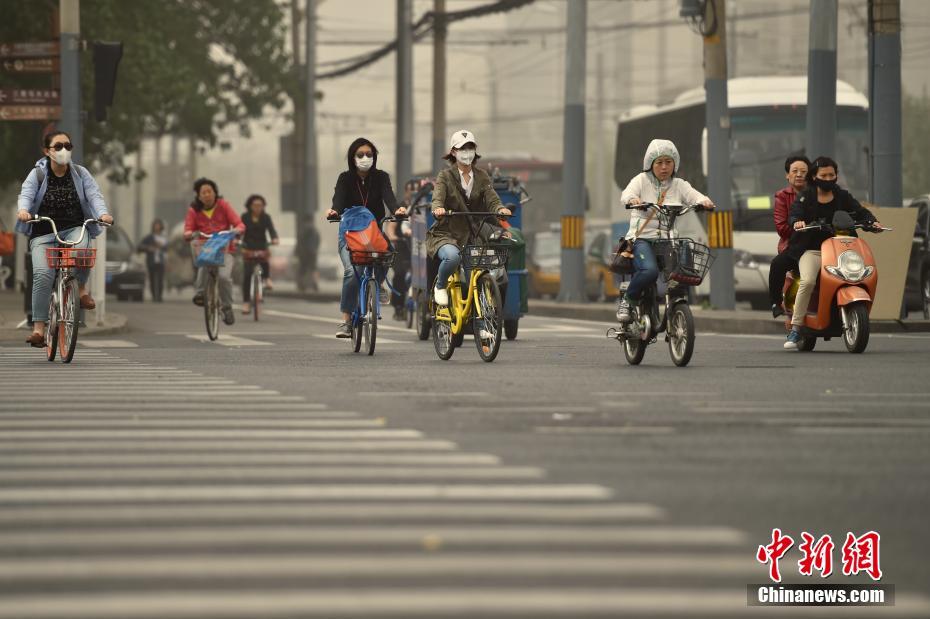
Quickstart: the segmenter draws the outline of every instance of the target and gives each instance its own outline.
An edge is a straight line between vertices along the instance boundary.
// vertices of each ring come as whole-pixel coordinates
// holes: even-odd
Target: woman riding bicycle
[[[393,191],[389,174],[377,168],[378,150],[370,140],[359,136],[349,147],[347,154],[348,169],[340,174],[337,180],[332,201],[332,206],[326,217],[333,218],[341,215],[343,211],[354,206],[365,206],[379,223],[385,218],[385,206],[392,215],[406,215],[406,209],[398,204]],[[338,250],[344,269],[340,308],[342,315],[342,321],[337,330],[336,338],[351,338],[351,313],[355,309],[359,295],[355,270],[351,262],[351,255],[341,234],[338,240]]]
[[[248,197],[245,203],[246,209],[242,216],[245,231],[242,241],[243,249],[253,251],[267,251],[269,244],[274,245],[279,245],[279,238],[269,214],[265,211],[266,202],[263,196],[254,194]],[[256,265],[256,260],[245,260],[242,285],[243,301],[242,313],[248,315],[251,311],[251,285],[252,275]],[[272,290],[272,283],[269,277],[270,272],[269,263],[267,258],[259,262],[262,269],[262,281],[268,290]]]
[[[184,227],[184,238],[189,241],[193,240],[196,233],[208,235],[233,229],[240,235],[244,232],[245,228],[239,216],[228,202],[218,195],[218,189],[215,182],[206,178],[199,178],[192,187],[196,195],[187,212]],[[219,291],[221,307],[224,317],[224,322],[228,325],[234,324],[235,318],[232,308],[232,288],[231,273],[233,264],[233,260],[225,260],[223,266],[219,268]],[[195,295],[192,300],[195,305],[204,306],[204,290],[206,275],[206,268],[202,267],[197,270],[195,282]],[[234,248],[232,241],[226,249],[228,255]]]
[[[485,212],[508,216],[512,214],[501,202],[493,186],[488,173],[474,166],[481,157],[476,153],[477,145],[474,134],[466,130],[453,132],[450,142],[450,151],[444,158],[451,165],[440,172],[434,184],[431,209],[437,221],[427,233],[427,250],[429,255],[440,259],[438,274],[433,294],[436,305],[447,306],[449,302],[447,287],[448,278],[455,272],[461,261],[461,251],[469,241],[470,223],[463,218],[443,217],[448,212]]]
[[[655,139],[650,142],[644,158],[643,171],[632,179],[622,193],[621,203],[634,206],[642,203],[691,205],[699,203],[709,210],[716,206],[710,199],[695,189],[686,181],[675,176],[680,166],[680,154],[672,141],[661,139]],[[634,209],[631,213],[629,230],[625,238],[633,242],[633,275],[626,292],[619,301],[616,315],[619,322],[629,322],[631,318],[631,305],[639,300],[640,293],[658,280],[659,270],[652,244],[660,237],[659,222],[653,212]]]
[[[112,223],[105,201],[94,178],[87,169],[71,162],[72,143],[69,134],[59,131],[51,131],[44,136],[44,157],[37,162],[24,181],[18,198],[17,231],[28,236],[33,268],[32,306],[33,332],[25,341],[34,347],[44,347],[44,332],[48,316],[49,302],[55,271],[48,266],[45,249],[58,246],[51,224],[42,222],[29,225],[25,223],[37,216],[48,217],[53,220],[61,238],[65,240],[75,240],[81,236],[83,223],[88,219],[98,219],[106,223]],[[81,309],[95,309],[95,302],[86,289],[90,269],[77,269],[80,304]],[[99,226],[89,224],[83,241],[73,247],[88,248],[91,240],[100,234]]]

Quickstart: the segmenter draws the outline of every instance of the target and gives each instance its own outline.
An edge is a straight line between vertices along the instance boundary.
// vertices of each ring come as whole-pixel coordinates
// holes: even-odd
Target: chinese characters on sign
[[[61,106],[41,105],[4,105],[0,107],[0,121],[23,120],[52,120],[61,118]]]
[[[59,60],[56,58],[28,58],[22,59],[4,60],[0,61],[0,67],[4,72],[19,73],[53,73],[59,71]]]
[[[842,547],[842,573],[846,576],[853,576],[865,571],[872,580],[879,581],[882,576],[879,557],[880,535],[874,531],[870,531],[858,537],[849,531]],[[823,535],[819,539],[807,532],[802,532],[802,542],[798,547],[803,557],[798,561],[799,573],[804,576],[812,576],[815,569],[823,579],[833,573],[833,552],[835,545],[830,535]],[[782,582],[779,562],[794,544],[794,539],[788,535],[784,535],[780,529],[776,528],[772,530],[771,543],[758,546],[756,558],[760,563],[769,565],[769,576],[773,582]]]
[[[60,91],[53,89],[2,89],[0,92],[0,104],[7,105],[60,105]]]
[[[49,41],[47,42],[36,42],[4,43],[0,44],[0,58],[10,58],[51,57],[58,56],[60,52],[59,42],[55,41]]]

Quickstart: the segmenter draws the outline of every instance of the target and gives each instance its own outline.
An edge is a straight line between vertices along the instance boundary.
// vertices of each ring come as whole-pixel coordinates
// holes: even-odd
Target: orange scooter
[[[836,211],[831,226],[836,235],[824,240],[821,246],[821,269],[801,331],[802,338],[798,345],[798,351],[813,351],[818,337],[828,341],[834,337],[842,336],[848,352],[861,353],[867,348],[870,332],[869,317],[878,283],[878,273],[870,247],[863,239],[852,236],[851,231],[857,229],[872,232],[879,232],[892,229],[856,223],[846,211]],[[791,318],[799,282],[789,272],[784,289],[784,307],[787,317],[785,324],[787,330],[791,330]],[[814,224],[798,230],[822,230],[829,227],[825,224]]]

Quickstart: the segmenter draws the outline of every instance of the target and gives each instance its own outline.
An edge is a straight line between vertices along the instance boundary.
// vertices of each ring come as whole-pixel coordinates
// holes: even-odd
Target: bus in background
[[[559,224],[562,210],[562,163],[537,159],[527,154],[492,154],[483,156],[479,165],[493,175],[496,170],[503,176],[514,176],[524,184],[532,198],[531,202],[527,203],[523,210],[522,222],[524,235],[530,244],[533,233],[550,230],[550,224]]]
[[[778,240],[773,221],[773,194],[786,185],[783,164],[788,155],[805,154],[807,77],[749,77],[729,79],[728,96],[731,130],[730,152],[732,188],[731,203],[734,210],[734,253],[737,300],[750,301],[755,308],[767,309],[768,265],[776,253]],[[705,108],[705,93],[702,87],[683,92],[670,104],[662,107],[640,106],[631,110],[619,122],[616,142],[615,181],[622,190],[633,176],[641,171],[643,153],[653,138],[671,139],[678,147],[682,162],[678,175],[703,192],[707,191]],[[837,136],[835,153],[810,153],[809,158],[826,155],[836,159],[840,167],[840,183],[862,201],[868,196],[868,99],[846,82],[837,81]],[[612,218],[616,225],[628,221],[629,215],[621,205],[614,205]]]

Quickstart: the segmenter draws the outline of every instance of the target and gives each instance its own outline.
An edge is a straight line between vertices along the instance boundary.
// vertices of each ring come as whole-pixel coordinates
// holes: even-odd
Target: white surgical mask
[[[457,151],[455,155],[457,162],[463,165],[470,165],[474,159],[476,150],[470,149],[468,150],[461,150]]]
[[[63,149],[59,151],[51,150],[50,152],[50,156],[54,162],[60,165],[68,165],[71,161],[71,151]]]
[[[364,157],[360,158],[356,157],[356,165],[359,170],[366,171],[372,167],[373,163],[373,157]]]

